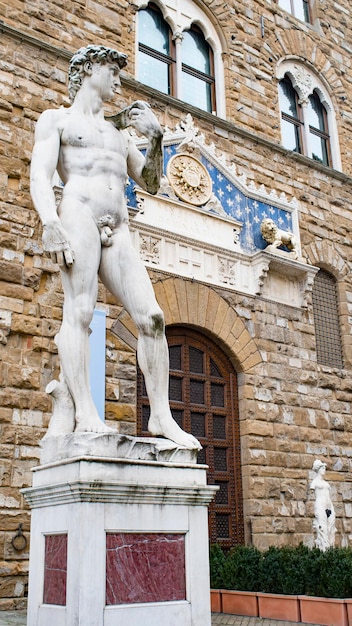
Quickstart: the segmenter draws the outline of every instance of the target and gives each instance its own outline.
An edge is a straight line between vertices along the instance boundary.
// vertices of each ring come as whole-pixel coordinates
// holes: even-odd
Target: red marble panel
[[[45,535],[45,550],[44,573],[44,587],[43,600],[44,604],[49,604],[65,606],[66,604],[67,559],[67,534]]]
[[[184,534],[142,533],[108,533],[106,540],[106,605],[173,601],[186,599],[185,566],[185,538]]]

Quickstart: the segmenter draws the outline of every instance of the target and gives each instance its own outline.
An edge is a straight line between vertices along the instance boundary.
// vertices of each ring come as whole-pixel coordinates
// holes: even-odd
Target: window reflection
[[[289,80],[282,80],[279,85],[279,90],[280,108],[282,112],[297,118],[296,93],[291,84]]]
[[[145,9],[139,11],[138,21],[139,43],[138,66],[138,73],[137,78],[143,83],[164,93],[171,94],[172,88],[172,67],[175,62],[173,45],[170,28],[163,18],[159,9],[155,5],[151,4]]]
[[[182,57],[183,63],[206,74],[210,74],[209,47],[204,38],[201,32],[194,30],[183,32],[182,53]]]
[[[310,149],[311,153],[310,155],[312,159],[328,166],[328,155],[326,141],[325,139],[314,134],[310,132]]]
[[[292,151],[300,153],[301,151],[300,147],[299,130],[296,126],[286,120],[282,120],[282,142],[285,148]]]
[[[211,97],[211,86],[203,81],[183,72],[182,79],[182,92],[184,101],[192,105],[207,111],[212,112]]]
[[[309,125],[309,133],[310,157],[317,161],[327,165],[329,164],[329,159],[328,140],[326,112],[324,107],[319,98],[318,94],[315,91],[309,98],[308,104],[306,109],[307,121]]]
[[[302,153],[302,141],[301,136],[303,123],[301,119],[301,108],[298,102],[297,95],[289,78],[285,77],[279,84],[279,101],[282,119],[281,120],[282,142],[285,148],[295,152]]]
[[[143,52],[139,52],[139,64],[138,79],[145,84],[158,90],[164,93],[170,94],[169,67],[162,61],[154,58]]]
[[[169,41],[169,29],[160,12],[149,8],[139,12],[139,42],[166,54],[170,54]]]
[[[307,120],[310,126],[325,131],[324,112],[324,108],[319,99],[318,95],[315,93],[309,97],[307,109]]]
[[[309,4],[308,0],[279,0],[279,6],[283,9],[292,14],[293,16],[302,21],[309,22],[311,21],[310,16]]]
[[[183,33],[184,36],[182,44],[182,99],[193,105],[210,112],[213,110],[213,89],[214,79],[211,73],[211,50],[204,37],[203,33],[194,25],[192,29]]]

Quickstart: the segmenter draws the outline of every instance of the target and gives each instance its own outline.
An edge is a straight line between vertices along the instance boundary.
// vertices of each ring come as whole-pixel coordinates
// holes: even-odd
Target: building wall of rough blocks
[[[25,606],[29,551],[18,554],[10,542],[21,523],[25,537],[29,538],[30,514],[20,490],[31,484],[31,468],[39,462],[39,443],[48,425],[52,403],[44,391],[46,384],[58,374],[58,357],[54,339],[60,325],[63,296],[57,267],[43,254],[40,223],[29,195],[29,171],[35,123],[43,109],[68,105],[66,80],[69,55],[83,44],[102,43],[124,51],[130,56],[122,91],[111,111],[124,107],[137,98],[148,99],[161,123],[171,129],[190,111],[200,130],[248,179],[299,200],[299,222],[303,255],[311,264],[331,271],[338,281],[345,370],[317,366],[311,298],[306,309],[291,306],[154,272],[150,273],[167,322],[195,325],[214,338],[229,356],[238,373],[246,541],[265,549],[269,545],[296,544],[312,535],[313,498],[308,489],[308,477],[315,457],[326,459],[337,517],[337,544],[346,545],[352,542],[352,414],[352,276],[351,272],[352,190],[352,83],[351,50],[352,15],[349,1],[314,0],[313,9],[316,19],[312,26],[299,22],[279,8],[275,0],[241,0],[228,4],[215,0],[199,1],[223,35],[227,122],[147,88],[134,81],[136,10],[132,3],[83,0],[41,3],[16,0],[10,3],[0,2],[0,331],[0,609]],[[329,90],[336,114],[343,172],[331,170],[303,156],[290,153],[281,146],[276,67],[281,58],[301,58],[319,73]],[[106,416],[110,424],[118,424],[121,432],[136,432],[136,353],[110,330],[116,318],[126,313],[101,284],[98,303],[107,311],[106,385]]]

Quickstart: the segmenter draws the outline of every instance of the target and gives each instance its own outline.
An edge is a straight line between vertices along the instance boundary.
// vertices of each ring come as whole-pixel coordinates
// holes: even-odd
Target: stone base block
[[[207,509],[217,487],[206,486],[206,467],[196,464],[193,452],[186,451],[165,440],[136,438],[107,434],[79,434],[47,439],[43,444],[42,465],[34,469],[33,486],[23,492],[32,509],[29,592],[27,626],[159,626],[211,626],[210,610]]]

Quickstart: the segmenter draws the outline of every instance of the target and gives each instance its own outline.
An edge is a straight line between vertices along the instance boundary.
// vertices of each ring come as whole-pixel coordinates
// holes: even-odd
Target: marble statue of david
[[[79,50],[71,59],[69,71],[69,90],[72,103],[70,107],[44,111],[37,122],[31,168],[31,195],[43,225],[43,248],[60,267],[64,294],[63,323],[56,339],[61,365],[61,391],[66,400],[63,404],[72,407],[74,430],[81,432],[111,432],[100,419],[91,395],[89,381],[89,328],[97,298],[98,277],[127,310],[137,325],[139,333],[137,355],[145,380],[151,411],[148,429],[152,435],[162,436],[188,448],[199,448],[200,444],[193,436],[183,431],[172,418],[168,398],[169,359],[162,312],[156,301],[149,277],[132,244],[128,224],[128,214],[124,192],[126,177],[130,176],[144,189],[153,195],[158,192],[162,167],[162,130],[148,104],[138,101],[124,111],[124,123],[114,124],[104,118],[104,103],[112,100],[120,90],[120,71],[126,64],[127,56],[104,46],[90,45]],[[137,148],[126,126],[132,126],[149,140],[145,158]],[[56,168],[64,184],[61,202],[57,210],[51,182]]]

